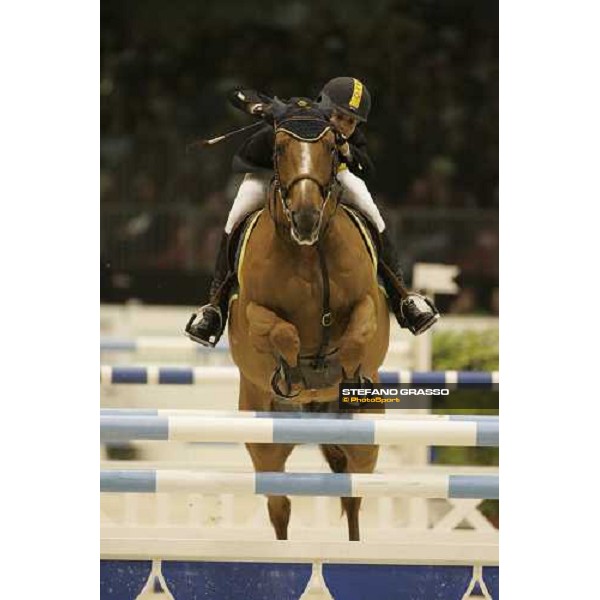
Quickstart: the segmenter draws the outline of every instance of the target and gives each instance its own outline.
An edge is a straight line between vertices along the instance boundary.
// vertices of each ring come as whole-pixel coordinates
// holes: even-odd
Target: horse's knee
[[[268,352],[271,350],[269,336],[270,332],[279,318],[271,311],[251,301],[246,308],[246,316],[249,326],[249,337],[252,344],[256,349],[262,352]]]
[[[290,323],[283,321],[279,321],[271,330],[269,337],[271,343],[280,355],[281,354],[288,364],[294,368],[297,364],[297,360],[300,349],[300,339],[296,327]]]
[[[287,444],[247,443],[246,447],[250,455],[255,471],[260,472],[280,472],[284,470],[286,461],[295,446]]]
[[[246,313],[249,323],[249,332],[251,341],[255,348],[263,352],[274,350],[285,358],[286,362],[292,366],[296,366],[297,358],[300,348],[300,339],[296,327],[278,316],[272,311],[251,301],[246,309]]]
[[[370,377],[372,375],[360,367],[364,365],[369,344],[363,338],[357,337],[349,336],[344,339],[339,348],[339,360],[344,372],[348,378],[352,379],[359,375],[365,375]]]
[[[347,461],[347,473],[370,473],[374,471],[377,461],[379,448],[378,446],[356,445],[346,445],[344,449]]]
[[[355,373],[361,363],[365,348],[365,345],[362,341],[355,338],[345,338],[339,349],[339,360],[346,374],[350,377]]]

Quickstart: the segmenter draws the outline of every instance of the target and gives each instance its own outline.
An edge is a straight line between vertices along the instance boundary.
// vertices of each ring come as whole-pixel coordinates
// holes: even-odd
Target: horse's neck
[[[282,207],[281,202],[276,193],[276,189],[274,183],[272,179],[268,190],[266,208],[264,212],[269,218],[269,226],[272,230],[274,238],[274,242],[282,247],[286,247],[289,241],[290,245],[293,241],[290,234],[290,227]]]
[[[276,194],[275,187],[272,180],[268,190],[265,214],[269,215],[270,224],[276,239],[277,245],[291,253],[297,252],[301,257],[311,253],[306,251],[308,247],[299,245],[291,238],[290,227],[288,220],[284,213],[282,203]],[[320,243],[325,245],[326,249],[331,252],[335,251],[343,241],[344,235],[341,229],[341,224],[344,218],[347,218],[341,209],[339,199],[336,203],[333,197],[331,200],[332,212],[324,216],[325,221],[320,234]]]
[[[342,252],[348,241],[344,232],[344,219],[348,218],[338,204],[336,209],[331,216],[330,216],[322,233],[321,243],[323,244],[326,256],[333,256],[340,252]]]
[[[273,213],[269,213],[268,237],[265,241],[269,245],[271,256],[281,256],[286,263],[292,265],[297,262],[305,264],[319,261],[317,245],[307,246],[300,245],[291,238],[290,229],[286,219],[281,209],[281,219],[273,219]],[[320,235],[319,243],[322,247],[328,263],[335,263],[338,256],[343,251],[347,242],[343,228],[343,221],[345,217],[342,210],[338,208],[328,220]]]

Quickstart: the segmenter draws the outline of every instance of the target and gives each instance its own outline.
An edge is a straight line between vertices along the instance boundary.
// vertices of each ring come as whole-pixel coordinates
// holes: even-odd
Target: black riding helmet
[[[370,94],[367,88],[362,82],[355,78],[349,77],[337,77],[327,82],[320,92],[317,102],[321,109],[326,111],[330,111],[334,108],[357,119],[362,122],[366,122],[371,108],[371,99]]]

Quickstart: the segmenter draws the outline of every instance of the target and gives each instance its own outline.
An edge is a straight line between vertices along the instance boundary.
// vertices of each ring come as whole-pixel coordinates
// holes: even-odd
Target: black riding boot
[[[418,294],[408,292],[404,282],[404,278],[394,244],[390,239],[386,229],[380,235],[380,251],[378,273],[382,277],[389,300],[390,306],[401,328],[407,328],[415,335],[419,335],[429,329],[439,319],[439,313],[430,300]]]
[[[218,252],[214,274],[209,293],[209,303],[199,308],[198,312],[193,314],[185,328],[185,332],[190,339],[203,345],[213,347],[217,344],[223,332],[227,320],[229,295],[235,276],[229,269],[228,254],[228,235],[224,233],[221,240]]]

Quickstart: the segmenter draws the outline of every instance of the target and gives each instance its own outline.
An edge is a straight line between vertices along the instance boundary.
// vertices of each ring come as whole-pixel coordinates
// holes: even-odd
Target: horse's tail
[[[340,446],[332,445],[321,445],[320,447],[321,451],[327,462],[331,470],[335,473],[341,473],[346,472],[347,466],[347,459],[345,454],[342,450]],[[344,502],[342,502],[342,515],[344,514],[345,510]]]

